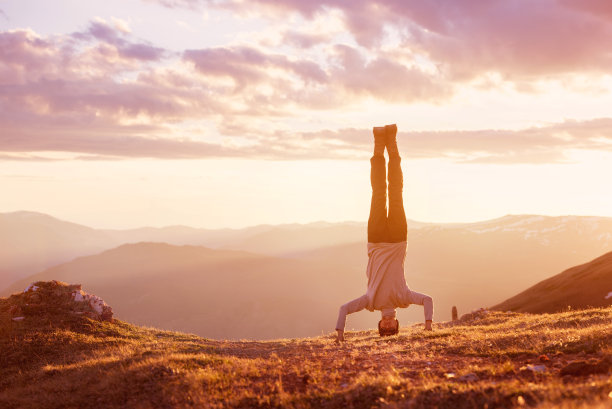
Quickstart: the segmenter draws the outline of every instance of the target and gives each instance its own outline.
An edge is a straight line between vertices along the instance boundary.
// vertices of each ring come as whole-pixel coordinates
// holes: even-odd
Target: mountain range
[[[82,284],[113,304],[119,317],[141,324],[196,333],[205,337],[264,338],[317,335],[333,328],[338,308],[341,304],[364,293],[366,286],[366,226],[362,223],[315,223],[304,225],[258,226],[242,229],[206,230],[181,226],[124,230],[99,230],[58,220],[47,215],[20,212],[0,215],[1,277],[7,288],[0,295],[22,290],[32,281],[56,279]],[[409,287],[434,297],[437,320],[449,320],[451,306],[458,306],[460,314],[477,308],[494,305],[559,272],[611,250],[612,219],[593,217],[550,217],[521,215],[468,224],[428,224],[410,221],[405,273]],[[379,315],[363,312],[349,316],[346,329],[364,329],[376,326]],[[422,307],[412,306],[397,313],[401,323],[422,321]]]

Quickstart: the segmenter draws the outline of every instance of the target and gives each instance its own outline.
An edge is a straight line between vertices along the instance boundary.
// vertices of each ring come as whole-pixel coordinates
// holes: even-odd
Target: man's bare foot
[[[395,124],[389,124],[391,125],[386,125],[384,126],[385,132],[388,135],[390,135],[394,137],[397,133],[397,125]]]
[[[385,143],[387,151],[390,156],[395,156],[400,154],[398,150],[396,137],[397,133],[397,127],[395,123],[391,125],[385,125],[386,140]]]
[[[386,129],[385,126],[381,126],[379,127],[373,127],[373,134],[375,138],[381,137],[379,138],[385,138],[386,133]]]
[[[344,331],[342,330],[337,330],[337,335],[336,342],[339,343],[344,342]]]
[[[425,323],[425,330],[428,331],[432,331],[432,320],[426,320]]]

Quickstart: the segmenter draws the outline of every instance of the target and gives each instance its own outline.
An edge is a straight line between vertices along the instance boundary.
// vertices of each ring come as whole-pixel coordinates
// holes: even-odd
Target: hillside
[[[535,313],[556,312],[569,308],[601,307],[612,304],[612,251],[587,263],[568,269],[533,286],[513,297],[493,307],[497,310]]]
[[[423,333],[421,326],[403,327],[397,336],[382,339],[373,331],[349,333],[345,343],[337,345],[331,335],[309,338],[266,341],[215,341],[186,334],[139,327],[122,321],[102,322],[56,310],[43,308],[19,321],[11,320],[11,306],[25,302],[22,294],[0,300],[0,406],[9,409],[84,407],[111,408],[346,408],[502,408],[522,407],[553,408],[610,408],[612,399],[612,307],[543,315],[483,311],[455,323],[437,324],[433,333]]]

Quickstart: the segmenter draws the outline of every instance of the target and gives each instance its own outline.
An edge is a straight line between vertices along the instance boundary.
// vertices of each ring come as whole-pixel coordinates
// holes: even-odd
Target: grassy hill
[[[610,408],[612,400],[612,307],[539,315],[483,311],[464,318],[459,322],[436,324],[434,332],[424,333],[420,326],[404,327],[397,336],[382,339],[373,331],[347,333],[347,343],[337,345],[331,335],[313,338],[231,342],[210,340],[191,335],[135,326],[122,321],[102,322],[44,307],[18,321],[11,320],[12,306],[24,302],[22,294],[0,300],[0,407],[9,409],[85,407],[108,408],[273,408],[277,407],[300,408],[484,408],[536,407],[541,408]]]
[[[533,286],[511,298],[493,307],[495,310],[537,313],[560,311],[569,307],[578,308],[605,306],[612,304],[612,299],[609,295],[612,290],[612,251],[587,263],[568,269]]]

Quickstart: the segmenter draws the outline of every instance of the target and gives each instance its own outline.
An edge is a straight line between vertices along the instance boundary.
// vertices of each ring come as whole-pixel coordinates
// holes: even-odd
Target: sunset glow
[[[30,210],[97,227],[129,227],[180,224],[209,228],[316,221],[366,220],[369,206],[369,158],[372,153],[372,126],[396,123],[406,182],[404,193],[407,218],[424,221],[473,221],[520,213],[612,216],[612,195],[602,181],[612,170],[612,82],[609,40],[612,36],[612,3],[605,0],[384,1],[292,0],[124,0],[86,1],[0,0],[0,212]]]

